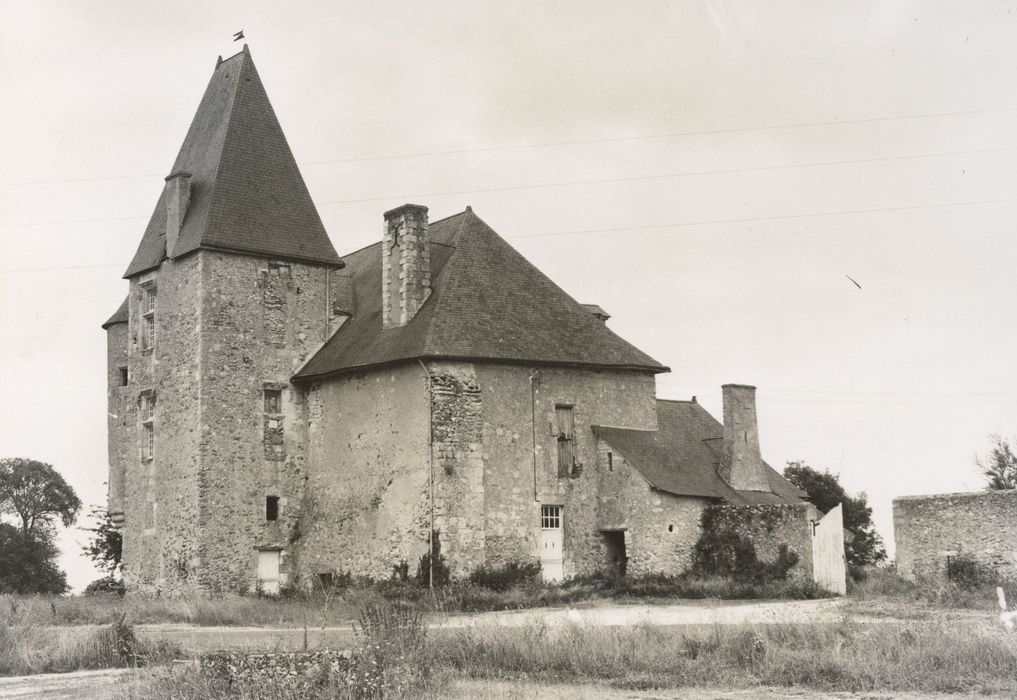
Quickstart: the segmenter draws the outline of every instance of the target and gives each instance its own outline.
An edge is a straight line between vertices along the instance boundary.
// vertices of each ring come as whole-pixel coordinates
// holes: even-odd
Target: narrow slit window
[[[282,393],[280,389],[264,389],[264,409],[265,413],[273,414],[277,414],[281,413]]]
[[[120,386],[127,386],[129,382],[129,376],[127,367],[120,367],[119,372]]]
[[[607,453],[607,466],[609,472],[613,472],[613,453],[609,451]]]
[[[265,517],[266,521],[277,521],[279,517],[279,496],[266,496],[265,509]]]

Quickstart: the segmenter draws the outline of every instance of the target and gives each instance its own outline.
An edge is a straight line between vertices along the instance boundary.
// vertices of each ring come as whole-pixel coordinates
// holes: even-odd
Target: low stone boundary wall
[[[200,668],[203,673],[211,677],[233,682],[240,680],[281,679],[291,679],[296,682],[315,680],[327,671],[342,673],[351,667],[352,655],[351,651],[327,650],[316,651],[250,654],[239,652],[224,652],[205,654],[200,657]]]
[[[948,560],[954,557],[968,557],[982,566],[992,570],[1001,578],[1017,579],[1017,490],[989,491],[899,497],[893,501],[894,534],[896,545],[896,564],[898,573],[906,579],[942,582],[948,580]]]
[[[807,581],[813,578],[812,523],[818,517],[814,506],[805,502],[797,504],[718,505],[709,507],[713,527],[731,532],[751,542],[760,561],[771,563],[777,560],[782,546],[798,557],[798,562],[788,573],[790,580]]]

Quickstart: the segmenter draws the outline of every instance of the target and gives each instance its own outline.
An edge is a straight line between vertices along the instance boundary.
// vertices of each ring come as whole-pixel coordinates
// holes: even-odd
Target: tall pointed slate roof
[[[444,358],[628,369],[658,373],[670,370],[621,338],[550,280],[468,208],[465,212],[430,224],[428,234],[431,245],[432,293],[405,327],[382,329],[382,301],[381,242],[344,257],[352,282],[356,307],[352,316],[293,379],[308,379],[418,358]]]
[[[263,86],[246,44],[241,52],[217,65],[170,173],[190,172],[191,198],[174,252],[174,258],[202,248],[219,249],[340,267],[341,262],[324,229]],[[159,265],[165,256],[166,195],[163,191],[137,251],[124,276],[129,277]]]

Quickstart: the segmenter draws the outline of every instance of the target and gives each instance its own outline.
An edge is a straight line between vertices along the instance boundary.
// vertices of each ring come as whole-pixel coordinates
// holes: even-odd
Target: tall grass
[[[40,673],[109,668],[132,667],[167,661],[179,656],[179,650],[164,641],[153,643],[142,642],[135,637],[132,628],[121,620],[102,627],[86,626],[55,631],[51,628],[35,626],[30,624],[0,624],[0,675],[27,675]]]
[[[977,689],[1017,691],[1017,636],[1005,633],[1001,626],[979,625],[963,627],[940,625],[844,625],[791,624],[749,627],[719,626],[713,628],[640,626],[632,628],[572,626],[553,628],[538,625],[522,629],[471,629],[437,639],[431,644],[431,664],[471,678],[526,678],[558,682],[602,681],[621,688],[661,688],[685,686],[750,687],[755,685],[804,686],[817,690],[858,692],[880,690],[943,692]]]

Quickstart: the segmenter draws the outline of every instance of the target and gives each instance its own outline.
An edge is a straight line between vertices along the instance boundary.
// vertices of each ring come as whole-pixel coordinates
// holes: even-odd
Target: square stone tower
[[[125,581],[130,589],[173,593],[189,590],[240,591],[251,588],[259,567],[281,562],[302,484],[302,447],[296,402],[288,379],[334,332],[335,271],[343,266],[321,223],[246,47],[234,58],[219,60],[137,251],[124,276],[129,282],[128,300],[106,324],[109,343],[110,459],[110,511],[124,534]]]

